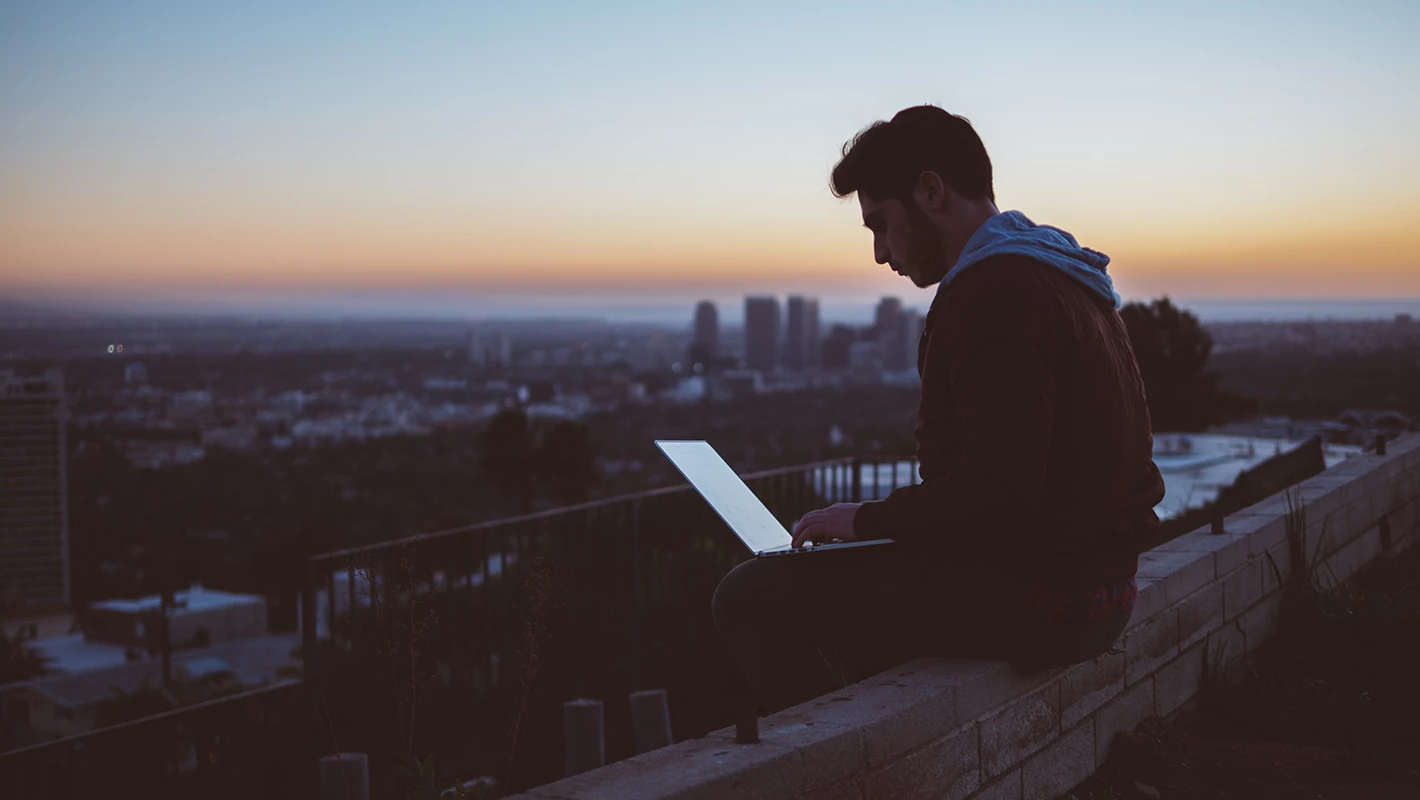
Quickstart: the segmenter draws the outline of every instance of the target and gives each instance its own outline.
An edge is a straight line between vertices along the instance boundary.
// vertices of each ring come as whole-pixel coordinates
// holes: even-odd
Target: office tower
[[[692,364],[711,364],[718,357],[719,343],[719,326],[717,309],[713,302],[707,300],[698,302],[695,312],[692,341],[688,353],[688,361]]]
[[[66,407],[62,372],[50,369],[42,376],[16,376],[13,372],[0,371],[0,608],[64,606],[70,602],[70,566],[67,509],[67,481],[65,435]]]
[[[852,327],[843,325],[834,325],[831,329],[821,348],[821,365],[827,369],[841,369],[849,366],[851,348],[858,338],[857,334]]]
[[[883,366],[888,370],[894,371],[904,369],[907,363],[903,357],[905,351],[903,323],[903,311],[900,299],[893,297],[884,297],[877,306],[875,318],[875,325],[878,341],[882,343]]]
[[[901,299],[894,297],[883,297],[876,308],[875,317],[875,328],[880,333],[887,330],[891,330],[897,323],[903,311]]]
[[[787,325],[785,355],[785,365],[794,369],[818,366],[820,349],[818,300],[793,295],[787,301]]]
[[[506,366],[511,364],[511,337],[505,329],[492,332],[482,332],[475,330],[470,333],[470,341],[468,353],[468,362],[479,367],[494,366]]]
[[[773,370],[779,364],[779,346],[780,316],[777,298],[771,297],[747,297],[745,303],[745,360],[747,368],[768,372]]]
[[[915,369],[918,362],[918,348],[925,324],[925,317],[916,311],[910,309],[903,312],[901,328],[903,332],[902,343],[902,358],[905,369]]]

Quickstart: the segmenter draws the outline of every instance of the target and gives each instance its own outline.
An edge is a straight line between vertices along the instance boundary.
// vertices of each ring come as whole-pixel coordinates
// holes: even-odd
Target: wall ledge
[[[879,798],[914,796],[1023,800],[1054,797],[1076,785],[1107,759],[1114,736],[1151,716],[1170,716],[1196,699],[1206,663],[1217,663],[1233,674],[1276,630],[1281,588],[1273,570],[1290,571],[1286,537],[1287,500],[1282,492],[1226,518],[1221,536],[1202,527],[1141,555],[1138,605],[1117,651],[1068,668],[1026,673],[998,660],[920,658],[838,691],[760,720],[761,744],[738,745],[731,727],[534,789],[517,797],[544,800],[591,800],[597,798]],[[1308,552],[1319,542],[1324,568],[1342,581],[1388,550],[1396,553],[1420,540],[1420,433],[1390,441],[1387,455],[1360,454],[1296,486],[1306,510]]]

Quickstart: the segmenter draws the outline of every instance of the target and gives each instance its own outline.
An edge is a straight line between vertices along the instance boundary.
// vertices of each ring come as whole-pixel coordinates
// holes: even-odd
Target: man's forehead
[[[860,205],[862,215],[865,220],[871,215],[878,211],[885,209],[893,201],[890,199],[874,200],[861,191],[857,193]]]

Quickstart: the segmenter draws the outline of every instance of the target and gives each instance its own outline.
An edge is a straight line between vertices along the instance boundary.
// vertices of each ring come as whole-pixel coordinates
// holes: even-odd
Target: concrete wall
[[[1198,694],[1206,662],[1235,669],[1276,631],[1280,601],[1279,574],[1291,573],[1286,534],[1286,498],[1281,493],[1227,518],[1222,536],[1202,528],[1141,556],[1139,601],[1119,652],[1062,670],[1023,675],[1001,661],[922,658],[834,693],[761,720],[761,744],[737,745],[729,728],[541,787],[519,797],[570,800],[598,798],[989,798],[993,800],[1051,799],[1088,777],[1108,757],[1113,737],[1148,717],[1173,713]],[[1308,552],[1318,547],[1324,571],[1343,581],[1383,552],[1396,552],[1420,539],[1420,434],[1390,442],[1388,456],[1359,456],[1298,485],[1306,511]]]

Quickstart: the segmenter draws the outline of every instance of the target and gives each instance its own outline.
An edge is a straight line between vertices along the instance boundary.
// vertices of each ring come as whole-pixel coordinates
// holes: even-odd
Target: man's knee
[[[723,628],[728,624],[742,623],[763,613],[772,589],[772,571],[763,559],[752,558],[732,568],[719,583],[714,593],[712,601],[712,613],[717,626]]]

